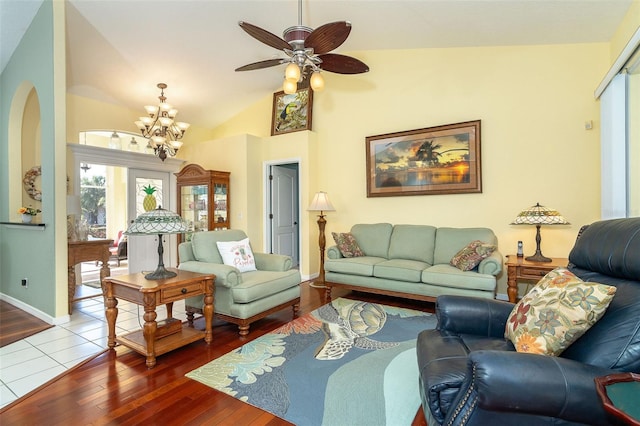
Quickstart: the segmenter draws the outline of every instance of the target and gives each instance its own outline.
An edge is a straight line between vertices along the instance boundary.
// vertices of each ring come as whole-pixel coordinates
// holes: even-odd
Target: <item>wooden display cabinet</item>
[[[193,232],[226,229],[230,229],[230,214],[229,209],[230,205],[229,190],[230,172],[207,170],[196,164],[189,164],[176,174],[178,201],[178,212],[184,220],[188,221],[190,232],[183,236],[179,236],[179,241],[189,241]]]

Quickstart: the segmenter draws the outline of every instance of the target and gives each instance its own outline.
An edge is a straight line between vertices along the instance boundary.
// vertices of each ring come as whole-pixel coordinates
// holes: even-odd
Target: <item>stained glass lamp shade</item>
[[[538,202],[536,205],[522,211],[518,215],[511,224],[514,225],[535,225],[537,229],[536,236],[536,241],[537,247],[534,255],[524,258],[529,261],[542,262],[550,262],[553,260],[542,255],[540,247],[541,239],[540,229],[541,225],[565,225],[570,223],[558,212],[554,209],[542,206]]]
[[[158,251],[159,261],[157,269],[152,273],[145,275],[145,278],[151,280],[158,280],[177,276],[175,272],[165,269],[163,261],[163,250],[162,235],[169,234],[178,234],[187,232],[188,228],[187,223],[176,213],[163,209],[159,207],[139,215],[127,229],[124,235],[141,235],[158,234]]]

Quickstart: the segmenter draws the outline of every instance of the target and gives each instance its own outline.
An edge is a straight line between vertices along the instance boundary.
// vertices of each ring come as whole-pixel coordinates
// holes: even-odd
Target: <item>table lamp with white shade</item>
[[[326,244],[325,231],[326,221],[324,212],[331,211],[335,211],[335,209],[331,203],[326,192],[320,191],[315,194],[308,211],[319,211],[320,213],[318,216],[319,238],[320,260],[320,268],[318,280],[320,285],[309,284],[313,287],[324,287],[325,283],[324,258]]]

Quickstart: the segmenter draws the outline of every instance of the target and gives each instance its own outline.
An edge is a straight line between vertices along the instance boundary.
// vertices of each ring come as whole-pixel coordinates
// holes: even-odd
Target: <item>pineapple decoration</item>
[[[150,211],[155,209],[157,204],[155,195],[153,194],[156,192],[156,188],[152,186],[150,184],[145,187],[143,187],[143,191],[147,194],[144,198],[143,201],[143,207],[145,211]]]

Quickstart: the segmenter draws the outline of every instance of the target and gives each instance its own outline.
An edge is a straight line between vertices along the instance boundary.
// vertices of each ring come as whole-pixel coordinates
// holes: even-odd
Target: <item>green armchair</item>
[[[292,259],[288,256],[253,252],[256,267],[255,271],[240,272],[236,267],[224,264],[216,243],[219,242],[240,241],[248,237],[242,230],[220,230],[194,233],[192,239],[179,245],[179,269],[200,273],[215,274],[214,315],[221,319],[238,325],[240,336],[246,336],[249,332],[250,324],[286,307],[293,307],[293,317],[297,316],[300,300],[300,286],[301,278],[299,270],[292,268]],[[195,313],[202,314],[203,296],[198,296],[186,299],[185,303],[188,321],[192,324]]]

